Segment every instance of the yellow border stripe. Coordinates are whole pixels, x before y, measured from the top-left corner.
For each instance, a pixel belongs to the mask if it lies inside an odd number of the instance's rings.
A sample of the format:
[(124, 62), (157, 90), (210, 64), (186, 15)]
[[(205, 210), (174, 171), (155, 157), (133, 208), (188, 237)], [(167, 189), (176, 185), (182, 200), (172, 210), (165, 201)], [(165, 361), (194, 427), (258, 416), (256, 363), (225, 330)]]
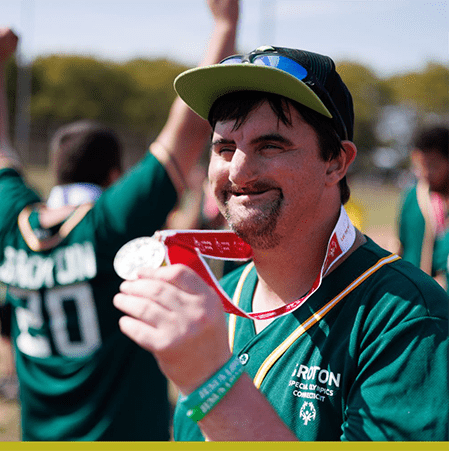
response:
[(378, 450), (387, 451), (449, 451), (449, 442), (363, 442), (304, 442), (304, 445), (294, 442), (225, 442), (210, 442), (206, 443), (200, 442), (1, 442), (2, 451), (34, 450), (45, 451), (73, 451), (78, 450), (85, 451), (89, 450), (106, 451), (121, 451), (125, 449), (132, 451), (165, 450), (197, 450), (205, 447), (211, 450), (227, 451), (231, 449), (235, 451), (271, 451), (275, 450), (280, 451), (297, 451), (299, 447), (304, 446), (315, 451), (344, 451), (348, 450), (355, 451), (374, 451)]
[(401, 258), (397, 254), (392, 254), (381, 259), (374, 265), (356, 279), (338, 295), (302, 324), (282, 343), (268, 356), (259, 369), (253, 381), (255, 386), (259, 389), (265, 377), (270, 369), (281, 356), (299, 337), (320, 320), (335, 306), (348, 294), (379, 269), (386, 264), (393, 262)]

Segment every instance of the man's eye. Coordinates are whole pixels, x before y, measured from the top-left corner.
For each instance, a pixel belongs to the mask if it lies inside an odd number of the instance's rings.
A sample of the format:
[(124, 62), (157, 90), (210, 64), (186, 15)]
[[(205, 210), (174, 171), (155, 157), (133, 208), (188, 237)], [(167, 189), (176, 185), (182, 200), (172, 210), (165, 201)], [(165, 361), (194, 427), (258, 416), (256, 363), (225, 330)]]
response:
[(233, 148), (223, 147), (218, 150), (218, 153), (222, 155), (223, 154), (230, 153), (234, 152), (235, 149)]
[(279, 151), (283, 148), (280, 145), (271, 143), (268, 143), (261, 146), (260, 151)]

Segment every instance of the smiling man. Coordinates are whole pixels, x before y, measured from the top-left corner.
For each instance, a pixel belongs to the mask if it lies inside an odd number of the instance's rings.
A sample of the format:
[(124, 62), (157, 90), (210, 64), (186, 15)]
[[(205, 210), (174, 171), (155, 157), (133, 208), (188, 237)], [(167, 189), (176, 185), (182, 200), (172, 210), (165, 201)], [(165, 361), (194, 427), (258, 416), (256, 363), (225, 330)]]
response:
[(114, 302), (126, 315), (119, 322), (122, 331), (154, 355), (165, 374), (176, 384), (181, 393), (175, 417), (175, 439), (180, 440), (252, 441), (405, 440), (448, 440), (448, 312), (445, 292), (435, 281), (399, 257), (384, 250), (352, 226), (344, 207), (350, 195), (345, 176), (357, 153), (353, 141), (353, 108), (350, 94), (329, 57), (301, 50), (265, 47), (247, 54), (230, 57), (216, 65), (189, 70), (178, 77), (174, 85), (181, 98), (213, 127), (209, 178), (217, 204), (234, 232), (251, 247), (252, 261), (223, 278), (221, 286), (243, 313), (224, 315), (220, 296), (193, 271), (183, 265), (170, 265), (153, 270), (143, 269), (138, 280), (124, 282)]

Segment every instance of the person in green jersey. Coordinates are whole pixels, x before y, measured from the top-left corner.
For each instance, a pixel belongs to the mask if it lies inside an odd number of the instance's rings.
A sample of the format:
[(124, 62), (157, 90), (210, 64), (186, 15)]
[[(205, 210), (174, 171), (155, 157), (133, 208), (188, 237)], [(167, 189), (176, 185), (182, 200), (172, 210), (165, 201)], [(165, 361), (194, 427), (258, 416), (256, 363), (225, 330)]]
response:
[(418, 180), (413, 187), (406, 190), (402, 195), (399, 217), (399, 238), (401, 246), (400, 252), (403, 258), (419, 267), (434, 278), (449, 292), (449, 273), (448, 269), (449, 249), (448, 207), (449, 191), (449, 132), (447, 127), (437, 126), (420, 130), (414, 142), (414, 147), (411, 152), (411, 160)]
[[(113, 259), (118, 249), (129, 240), (144, 235), (150, 235), (163, 226), (169, 213), (175, 206), (185, 187), (185, 179), (204, 151), (210, 132), (208, 123), (196, 115), (179, 99), (175, 100), (166, 123), (147, 154), (137, 165), (120, 177), (120, 149), (114, 132), (91, 122), (81, 121), (60, 129), (52, 143), (52, 159), (58, 185), (52, 190), (46, 205), (26, 184), (8, 139), (6, 116), (7, 107), (4, 86), (4, 62), (15, 50), (17, 38), (10, 29), (4, 28), (0, 30), (0, 100), (0, 167), (0, 281), (7, 284), (12, 311), (12, 331), (20, 393), (23, 440), (69, 441), (157, 441), (170, 440), (170, 405), (167, 392), (167, 381), (153, 357), (122, 334), (118, 326), (120, 313), (111, 302), (122, 280), (114, 273)], [(239, 6), (238, 0), (208, 0), (214, 20), (214, 28), (202, 65), (215, 63), (234, 52)]]
[[(343, 206), (350, 197), (345, 175), (357, 152), (352, 139), (354, 118), (351, 96), (329, 57), (302, 50), (265, 46), (245, 55), (232, 56), (213, 66), (188, 70), (175, 79), (175, 88), (183, 100), (202, 117), (209, 119), (213, 132), (208, 176), (217, 204), (234, 232), (251, 248), (252, 261), (229, 274), (221, 281), (223, 291), (233, 299), (236, 313), (226, 316), (222, 307), (226, 297), (184, 264), (165, 265), (155, 270), (142, 268), (138, 280), (124, 281), (113, 303), (126, 315), (119, 320), (122, 332), (154, 354), (162, 370), (180, 390), (174, 425), (176, 440), (247, 441), (448, 440), (448, 307), (445, 292), (432, 278), (398, 256), (385, 251), (353, 227)], [(246, 249), (239, 242), (234, 249)]]

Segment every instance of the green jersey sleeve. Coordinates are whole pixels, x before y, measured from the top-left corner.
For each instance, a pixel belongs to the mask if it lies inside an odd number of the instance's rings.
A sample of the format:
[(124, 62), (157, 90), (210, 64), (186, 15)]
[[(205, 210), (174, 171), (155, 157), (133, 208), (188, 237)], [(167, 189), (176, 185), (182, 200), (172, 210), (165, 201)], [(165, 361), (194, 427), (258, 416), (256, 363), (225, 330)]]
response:
[(14, 169), (7, 168), (0, 170), (0, 218), (3, 218), (0, 222), (0, 236), (4, 233), (6, 229), (12, 226), (15, 227), (16, 223), (15, 220), (21, 210), (28, 204), (40, 202), (41, 200), (37, 193), (27, 186), (26, 185), (21, 175)]
[(115, 184), (106, 190), (98, 200), (90, 213), (93, 227), (96, 231), (97, 250), (112, 257), (124, 243), (136, 237), (151, 235), (163, 226), (168, 214), (175, 206), (177, 199), (177, 194), (173, 184), (165, 169), (161, 164), (152, 154), (148, 153), (142, 161), (125, 175)]

